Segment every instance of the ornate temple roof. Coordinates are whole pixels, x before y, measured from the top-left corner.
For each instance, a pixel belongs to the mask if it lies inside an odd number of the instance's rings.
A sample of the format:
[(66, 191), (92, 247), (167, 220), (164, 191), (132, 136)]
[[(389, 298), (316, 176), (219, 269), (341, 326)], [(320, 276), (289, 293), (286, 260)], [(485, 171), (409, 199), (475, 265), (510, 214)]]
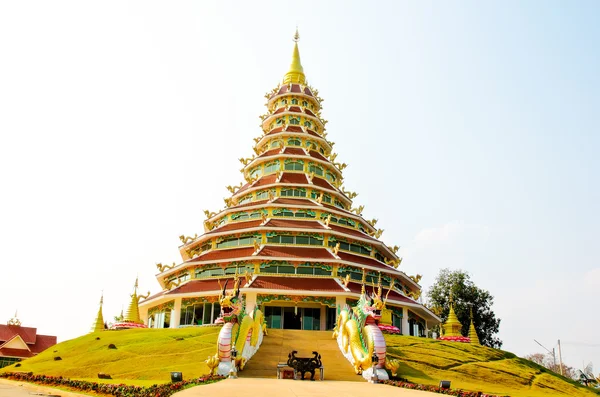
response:
[[(298, 37), (296, 33), (291, 64), (281, 83), (267, 94), (267, 112), (261, 116), (261, 134), (254, 139), (253, 155), (239, 159), (243, 166), (237, 185), (226, 186), (230, 193), (224, 200), (225, 208), (212, 212), (207, 209), (203, 235), (192, 237), (180, 236), (184, 244), (179, 247), (182, 262), (159, 273), (157, 277), (164, 289), (163, 295), (202, 293), (219, 290), (217, 278), (231, 277), (234, 270), (253, 277), (251, 283), (243, 288), (299, 291), (323, 291), (352, 293), (364, 270), (368, 286), (381, 275), (387, 283), (395, 282), (389, 297), (398, 302), (417, 303), (405, 295), (420, 291), (420, 286), (398, 268), (401, 260), (396, 254), (398, 247), (391, 248), (381, 240), (383, 230), (377, 230), (376, 221), (363, 218), (363, 206), (353, 206), (357, 194), (346, 190), (343, 172), (347, 165), (339, 161), (327, 133), (327, 121), (321, 117), (321, 99), (317, 90), (309, 86), (300, 58)], [(346, 288), (340, 280), (349, 276), (353, 281)]]

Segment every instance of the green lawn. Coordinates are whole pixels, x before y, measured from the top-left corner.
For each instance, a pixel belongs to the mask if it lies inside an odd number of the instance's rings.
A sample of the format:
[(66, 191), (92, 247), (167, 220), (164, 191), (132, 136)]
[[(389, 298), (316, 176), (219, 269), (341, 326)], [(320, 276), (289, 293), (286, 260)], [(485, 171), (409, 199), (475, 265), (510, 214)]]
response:
[(440, 380), (451, 380), (453, 388), (461, 388), (466, 390), (481, 391), (492, 394), (507, 395), (514, 397), (533, 397), (552, 396), (587, 397), (599, 396), (596, 392), (582, 387), (569, 380), (527, 360), (519, 358), (511, 353), (486, 347), (454, 342), (446, 342), (422, 338), (391, 335), (385, 335), (388, 356), (400, 359), (401, 363), (398, 375), (412, 382), (433, 385), (438, 385)]
[[(170, 371), (182, 371), (184, 378), (188, 379), (208, 374), (209, 370), (204, 361), (208, 356), (216, 353), (217, 338), (220, 327), (196, 327), (179, 329), (136, 329), (93, 333), (55, 345), (37, 356), (21, 362), (21, 367), (9, 366), (0, 370), (9, 372), (16, 371), (47, 375), (62, 376), (74, 379), (101, 381), (96, 377), (99, 372), (110, 374), (113, 379), (105, 382), (114, 383), (124, 383), (145, 386), (170, 381)], [(114, 344), (117, 349), (108, 349), (108, 344)], [(54, 357), (61, 357), (61, 361), (55, 361)]]

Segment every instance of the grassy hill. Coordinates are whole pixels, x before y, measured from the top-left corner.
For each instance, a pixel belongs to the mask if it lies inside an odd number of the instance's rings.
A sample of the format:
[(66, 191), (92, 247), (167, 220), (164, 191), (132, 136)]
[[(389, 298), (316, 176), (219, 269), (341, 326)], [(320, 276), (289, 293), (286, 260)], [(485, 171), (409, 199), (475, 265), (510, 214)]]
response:
[[(215, 354), (219, 327), (197, 327), (177, 329), (136, 329), (93, 333), (60, 343), (32, 358), (22, 361), (20, 367), (11, 366), (0, 369), (0, 371), (18, 371), (80, 379), (98, 381), (97, 374), (101, 372), (108, 374), (115, 380), (130, 384), (145, 385), (170, 381), (170, 371), (183, 371), (184, 378), (188, 379), (209, 373), (209, 369), (204, 362), (208, 356)], [(117, 349), (108, 349), (108, 344), (114, 344)], [(61, 357), (61, 361), (55, 361), (55, 357)]]
[(532, 362), (518, 357), (511, 353), (486, 347), (454, 342), (445, 342), (422, 338), (391, 335), (385, 335), (389, 356), (400, 359), (401, 363), (398, 375), (412, 382), (433, 385), (438, 385), (440, 380), (451, 380), (453, 388), (458, 388), (495, 394), (517, 397), (565, 396), (598, 397), (598, 393), (583, 387)]
[[(63, 342), (32, 358), (22, 362), (20, 367), (8, 366), (0, 371), (19, 371), (97, 381), (98, 372), (110, 374), (114, 382), (143, 385), (170, 381), (170, 371), (182, 371), (186, 380), (210, 372), (203, 360), (216, 352), (216, 342), (220, 327), (198, 327), (178, 329), (146, 329), (98, 332)], [(430, 339), (402, 336), (386, 335), (389, 356), (400, 359), (402, 363), (398, 375), (412, 382), (437, 385), (441, 379), (452, 381), (452, 387), (516, 397), (566, 396), (579, 397), (599, 397), (594, 391), (582, 387), (531, 362), (504, 351), (466, 344), (436, 341)], [(108, 344), (114, 344), (117, 349), (108, 349)], [(54, 357), (62, 357), (58, 362)]]

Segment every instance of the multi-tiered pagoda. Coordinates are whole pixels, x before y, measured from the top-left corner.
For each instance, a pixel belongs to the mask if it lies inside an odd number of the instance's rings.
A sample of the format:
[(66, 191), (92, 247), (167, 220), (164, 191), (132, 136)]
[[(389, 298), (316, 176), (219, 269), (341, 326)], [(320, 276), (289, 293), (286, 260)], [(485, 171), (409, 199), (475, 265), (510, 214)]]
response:
[(269, 328), (324, 330), (334, 329), (338, 307), (358, 300), (363, 279), (368, 292), (381, 281), (388, 303), (381, 322), (396, 327), (405, 335), (425, 335), (428, 328), (440, 323), (440, 319), (418, 301), (421, 291), (417, 277), (409, 277), (398, 268), (402, 260), (396, 254), (398, 247), (389, 247), (379, 239), (383, 231), (376, 228), (376, 220), (367, 220), (362, 216), (363, 206), (354, 207), (352, 201), (357, 194), (344, 190), (342, 172), (347, 165), (337, 162), (332, 142), (327, 139), (326, 122), (321, 116), (321, 100), (317, 90), (308, 85), (300, 59), (296, 33), (291, 66), (280, 85), (267, 94), (267, 113), (262, 116), (262, 135), (255, 139), (254, 153), (250, 158), (241, 159), (243, 180), (238, 186), (228, 186), (231, 196), (225, 199), (226, 208), (215, 212), (205, 211), (204, 235), (191, 237), (180, 236), (183, 243), (179, 248), (183, 263), (166, 266), (158, 264), (159, 273), (157, 277), (163, 291), (139, 303), (140, 316), (148, 327), (159, 328), (213, 324), (220, 316), (218, 297), (226, 281), (238, 274), (243, 278), (241, 290), (249, 313), (256, 306), (261, 307)]

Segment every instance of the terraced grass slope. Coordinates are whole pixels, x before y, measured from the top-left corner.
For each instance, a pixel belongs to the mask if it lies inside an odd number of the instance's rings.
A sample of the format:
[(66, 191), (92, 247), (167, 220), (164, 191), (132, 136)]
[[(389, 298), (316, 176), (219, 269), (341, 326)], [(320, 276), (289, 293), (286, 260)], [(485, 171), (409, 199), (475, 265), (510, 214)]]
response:
[(398, 375), (412, 382), (433, 385), (438, 385), (440, 380), (451, 380), (453, 388), (485, 392), (490, 394), (509, 395), (513, 397), (527, 397), (550, 396), (591, 397), (600, 395), (590, 389), (585, 388), (530, 361), (517, 357), (511, 353), (486, 347), (454, 342), (445, 342), (422, 338), (391, 335), (385, 335), (388, 356), (400, 359), (401, 363)]
[[(88, 334), (75, 339), (62, 342), (34, 357), (23, 361), (20, 367), (11, 366), (0, 369), (0, 371), (17, 371), (56, 376), (97, 381), (98, 372), (110, 374), (114, 381), (131, 384), (144, 385), (170, 381), (170, 371), (183, 371), (184, 378), (188, 379), (209, 373), (209, 369), (204, 361), (210, 355), (215, 355), (219, 327), (195, 327), (178, 329), (136, 329), (116, 331), (106, 331)], [(109, 349), (108, 344), (114, 344), (117, 349)], [(55, 358), (60, 356), (61, 360), (56, 362)]]

